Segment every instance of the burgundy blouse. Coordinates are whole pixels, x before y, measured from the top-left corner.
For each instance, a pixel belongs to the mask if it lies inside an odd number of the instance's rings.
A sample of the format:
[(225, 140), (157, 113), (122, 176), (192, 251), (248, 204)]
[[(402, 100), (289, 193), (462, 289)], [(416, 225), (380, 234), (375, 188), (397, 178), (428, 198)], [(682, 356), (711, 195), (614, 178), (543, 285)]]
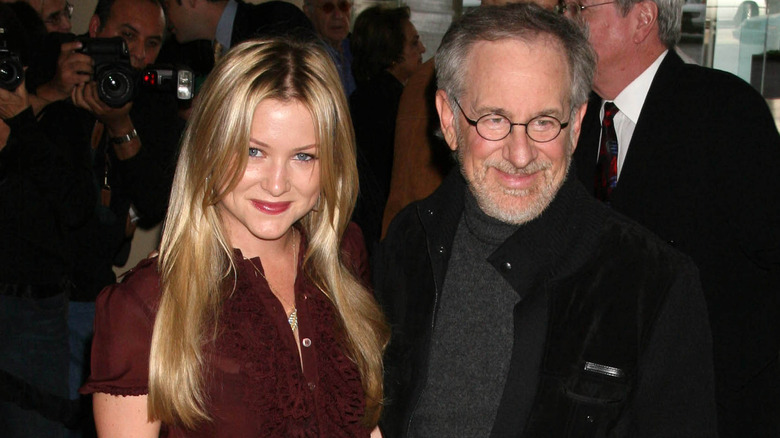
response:
[[(345, 338), (333, 306), (327, 297), (311, 283), (301, 269), (301, 258), (295, 288), (303, 369), (294, 337), (281, 304), (271, 291), (263, 277), (236, 251), (238, 278), (235, 291), (223, 304), (217, 339), (203, 349), (207, 358), (206, 375), (207, 407), (213, 421), (201, 423), (195, 431), (175, 425), (163, 425), (162, 436), (177, 437), (325, 437), (369, 437), (370, 430), (359, 424), (366, 406), (358, 369), (345, 353)], [(105, 288), (97, 299), (91, 375), (81, 393), (100, 392), (124, 396), (148, 394), (149, 352), (155, 315), (160, 296), (159, 281), (155, 260), (148, 258), (127, 274), (122, 283)], [(351, 223), (342, 243), (343, 260), (368, 285), (367, 255), (359, 228)], [(255, 265), (262, 270), (259, 259), (254, 259)]]

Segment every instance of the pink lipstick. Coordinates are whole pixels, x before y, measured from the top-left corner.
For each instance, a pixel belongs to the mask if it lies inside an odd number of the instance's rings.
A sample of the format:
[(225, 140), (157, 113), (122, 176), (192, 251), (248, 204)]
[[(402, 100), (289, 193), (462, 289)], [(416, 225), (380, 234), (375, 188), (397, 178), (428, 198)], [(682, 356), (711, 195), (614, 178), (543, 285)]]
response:
[(251, 200), (254, 207), (264, 213), (272, 215), (276, 215), (280, 214), (284, 212), (290, 207), (291, 203), (289, 202), (268, 202), (255, 200)]

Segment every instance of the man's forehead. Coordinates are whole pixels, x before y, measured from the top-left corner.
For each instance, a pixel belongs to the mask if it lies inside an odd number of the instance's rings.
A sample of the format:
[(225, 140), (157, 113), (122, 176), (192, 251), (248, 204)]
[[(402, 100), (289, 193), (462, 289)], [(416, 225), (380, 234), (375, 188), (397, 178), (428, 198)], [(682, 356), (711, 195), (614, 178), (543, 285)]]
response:
[[(165, 24), (160, 4), (154, 1), (146, 0), (118, 0), (113, 4), (105, 25), (109, 25), (113, 27), (119, 27), (139, 33), (147, 33), (149, 37), (158, 37), (162, 38), (165, 28)], [(151, 13), (154, 9), (158, 13)]]
[(472, 99), (470, 103), (480, 106), (488, 105), (484, 108), (502, 107), (518, 99), (540, 103), (547, 101), (561, 102), (569, 100), (569, 67), (560, 42), (549, 36), (540, 36), (529, 40), (509, 38), (492, 41), (483, 40), (476, 43), (470, 49), (466, 58), (464, 88), (462, 93)]
[(27, 3), (35, 10), (40, 13), (47, 13), (61, 9), (63, 9), (65, 5), (65, 0), (27, 0)]

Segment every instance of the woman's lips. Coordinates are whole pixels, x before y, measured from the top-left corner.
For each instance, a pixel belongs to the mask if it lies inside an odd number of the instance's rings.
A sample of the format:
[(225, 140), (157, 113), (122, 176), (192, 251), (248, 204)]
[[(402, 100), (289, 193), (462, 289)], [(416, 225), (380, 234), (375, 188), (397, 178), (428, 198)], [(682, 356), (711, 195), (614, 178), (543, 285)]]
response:
[(264, 213), (273, 215), (277, 215), (282, 213), (286, 211), (290, 206), (292, 202), (268, 202), (256, 200), (253, 200), (252, 203), (257, 209)]

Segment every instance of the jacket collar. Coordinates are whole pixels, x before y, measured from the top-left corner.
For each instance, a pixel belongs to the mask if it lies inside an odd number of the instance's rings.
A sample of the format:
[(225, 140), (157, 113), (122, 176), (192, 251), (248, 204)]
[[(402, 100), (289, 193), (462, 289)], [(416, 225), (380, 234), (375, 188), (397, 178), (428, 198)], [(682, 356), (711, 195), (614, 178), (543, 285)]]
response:
[[(598, 201), (591, 198), (571, 172), (546, 210), (537, 218), (523, 225), (487, 259), (522, 297), (535, 290), (548, 279), (574, 272), (591, 253), (596, 245), (598, 232), (610, 211)], [(437, 285), (442, 285), (455, 234), (464, 206), (464, 193), (468, 188), (457, 167), (447, 177), (439, 188), (428, 198), (417, 204), (417, 211), (427, 236), (427, 244)]]

